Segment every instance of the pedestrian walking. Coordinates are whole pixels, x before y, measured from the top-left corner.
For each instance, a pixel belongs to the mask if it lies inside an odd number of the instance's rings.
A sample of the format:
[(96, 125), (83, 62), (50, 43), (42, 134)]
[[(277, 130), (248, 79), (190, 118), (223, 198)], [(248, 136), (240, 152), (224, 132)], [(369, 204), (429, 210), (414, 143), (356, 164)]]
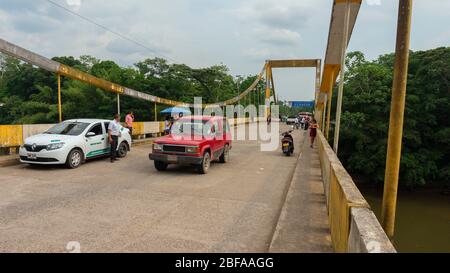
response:
[(135, 118), (134, 117), (134, 113), (131, 111), (126, 115), (125, 120), (126, 125), (129, 130), (130, 134), (131, 137), (132, 135), (133, 127), (133, 123)]
[(121, 135), (120, 115), (116, 113), (113, 120), (109, 123), (108, 128), (108, 136), (109, 142), (111, 146), (111, 163), (112, 163), (117, 160), (117, 152), (118, 140)]
[(309, 130), (310, 128), (310, 134), (311, 146), (309, 147), (313, 148), (314, 146), (315, 139), (317, 135), (317, 131), (318, 127), (317, 120), (316, 122), (315, 118), (312, 118), (313, 119), (310, 122)]

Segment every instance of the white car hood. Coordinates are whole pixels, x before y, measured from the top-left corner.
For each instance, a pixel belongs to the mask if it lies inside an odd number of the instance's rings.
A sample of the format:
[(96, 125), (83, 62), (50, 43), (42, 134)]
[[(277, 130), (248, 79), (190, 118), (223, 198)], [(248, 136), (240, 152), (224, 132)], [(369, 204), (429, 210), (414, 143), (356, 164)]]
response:
[(51, 134), (39, 134), (27, 138), (25, 141), (25, 144), (29, 144), (30, 145), (34, 144), (39, 145), (47, 145), (51, 143), (55, 143), (64, 142), (70, 139), (74, 139), (74, 136), (63, 135)]

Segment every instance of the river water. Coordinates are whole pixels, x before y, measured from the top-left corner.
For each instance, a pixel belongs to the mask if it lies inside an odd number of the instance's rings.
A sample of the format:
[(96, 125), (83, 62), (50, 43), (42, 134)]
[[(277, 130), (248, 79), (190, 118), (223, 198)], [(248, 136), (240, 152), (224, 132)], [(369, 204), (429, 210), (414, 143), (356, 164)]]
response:
[[(398, 252), (439, 252), (450, 253), (450, 196), (432, 192), (399, 192), (398, 199), (396, 217), (396, 226), (395, 231), (394, 244)], [(364, 188), (360, 188), (361, 191), (378, 218), (381, 219), (382, 189)]]

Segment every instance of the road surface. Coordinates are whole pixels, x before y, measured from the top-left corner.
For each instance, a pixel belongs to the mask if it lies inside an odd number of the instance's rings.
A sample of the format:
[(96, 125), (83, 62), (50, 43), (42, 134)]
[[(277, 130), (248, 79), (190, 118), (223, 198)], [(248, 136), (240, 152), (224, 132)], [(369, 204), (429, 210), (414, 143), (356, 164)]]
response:
[[(148, 158), (150, 146), (135, 147), (127, 157), (112, 165), (107, 158), (88, 162), (77, 169), (71, 170), (60, 167), (36, 167), (21, 165), (0, 168), (0, 252), (68, 252), (72, 250), (84, 252), (263, 252), (268, 251), (295, 167), (299, 151), (290, 157), (283, 156), (280, 150), (269, 152), (261, 152), (257, 141), (234, 141), (230, 162), (225, 164), (214, 163), (207, 175), (199, 175), (190, 167), (170, 166), (167, 172), (157, 172)], [(303, 140), (304, 131), (295, 131), (294, 136), (298, 148)]]

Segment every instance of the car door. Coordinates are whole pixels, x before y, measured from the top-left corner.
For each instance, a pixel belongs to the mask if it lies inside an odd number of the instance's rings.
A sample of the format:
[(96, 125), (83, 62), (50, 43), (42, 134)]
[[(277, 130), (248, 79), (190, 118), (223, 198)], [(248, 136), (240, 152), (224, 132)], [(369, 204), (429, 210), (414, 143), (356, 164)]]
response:
[(213, 151), (213, 155), (215, 159), (219, 157), (222, 153), (223, 147), (224, 147), (223, 142), (224, 144), (223, 133), (223, 129), (220, 125), (218, 120), (214, 120), (212, 123), (212, 127), (214, 131), (215, 136), (212, 141), (211, 148)]
[(94, 123), (87, 132), (85, 136), (87, 144), (86, 147), (86, 157), (88, 158), (103, 155), (108, 153), (109, 151), (107, 139), (103, 125), (101, 122), (97, 122), (99, 123)]

